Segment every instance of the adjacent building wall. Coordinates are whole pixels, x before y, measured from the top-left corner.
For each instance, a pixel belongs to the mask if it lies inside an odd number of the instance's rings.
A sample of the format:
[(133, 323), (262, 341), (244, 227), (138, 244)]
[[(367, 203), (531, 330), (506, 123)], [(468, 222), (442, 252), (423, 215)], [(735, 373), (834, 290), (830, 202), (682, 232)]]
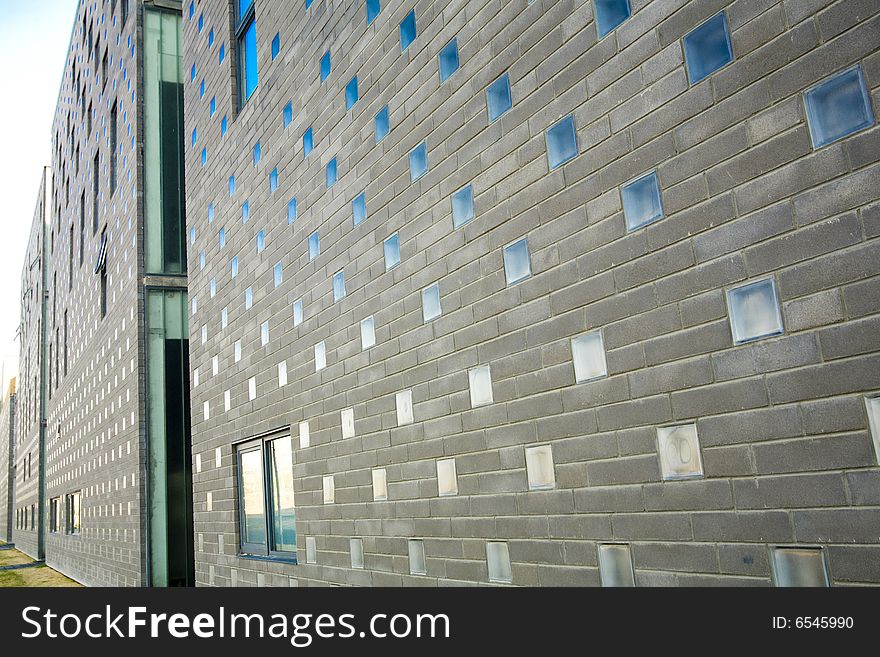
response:
[(14, 492), (15, 486), (16, 396), (16, 378), (12, 377), (7, 393), (0, 406), (0, 541), (12, 542), (15, 522), (15, 513)]

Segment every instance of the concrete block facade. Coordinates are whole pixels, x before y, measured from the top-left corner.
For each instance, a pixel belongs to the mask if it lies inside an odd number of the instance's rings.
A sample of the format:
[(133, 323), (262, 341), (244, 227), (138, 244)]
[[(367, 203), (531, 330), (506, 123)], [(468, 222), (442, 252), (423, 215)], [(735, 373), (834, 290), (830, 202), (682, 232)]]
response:
[(16, 509), (14, 501), (15, 477), (16, 470), (15, 466), (16, 378), (12, 378), (7, 392), (0, 407), (0, 540), (9, 543), (13, 541), (13, 534), (16, 517)]

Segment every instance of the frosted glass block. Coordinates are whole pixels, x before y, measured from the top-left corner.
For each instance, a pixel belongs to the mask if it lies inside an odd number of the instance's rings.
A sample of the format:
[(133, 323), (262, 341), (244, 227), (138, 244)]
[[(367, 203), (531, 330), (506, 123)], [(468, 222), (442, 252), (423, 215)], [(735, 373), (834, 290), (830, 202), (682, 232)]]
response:
[(256, 242), (257, 254), (261, 253), (265, 248), (265, 232), (262, 230), (258, 232), (256, 238)]
[(322, 482), (323, 492), (323, 504), (335, 503), (335, 481), (333, 475), (325, 475)]
[(320, 78), (321, 82), (325, 81), (329, 76), (331, 72), (331, 56), (328, 50), (322, 57), (320, 61)]
[(358, 87), (358, 80), (355, 75), (348, 83), (345, 88), (346, 104), (346, 109), (351, 110), (357, 102), (359, 98)]
[(221, 329), (227, 328), (228, 324), (228, 308), (224, 307), (221, 312)]
[(400, 264), (400, 250), (398, 233), (395, 233), (384, 240), (383, 246), (386, 272), (391, 269)]
[(388, 499), (387, 488), (387, 474), (385, 468), (372, 469), (372, 477), (373, 497), (374, 501), (384, 501)]
[(292, 103), (288, 102), (285, 106), (283, 110), (283, 126), (286, 130), (292, 122), (293, 115)]
[(436, 283), (422, 290), (422, 299), (423, 321), (428, 322), (438, 317), (442, 314), (442, 310), (440, 300), (440, 296), (439, 285)]
[(200, 384), (200, 373), (199, 368), (195, 368), (194, 371), (193, 375), (194, 387), (198, 387)]
[(241, 341), (237, 340), (234, 344), (234, 362), (240, 362), (242, 353), (241, 348)]
[(663, 480), (673, 480), (703, 476), (703, 470), (696, 424), (687, 424), (668, 427), (658, 427), (657, 432), (661, 474)]
[(375, 137), (377, 145), (390, 131), (389, 117), (389, 111), (387, 106), (385, 106), (375, 115)]
[(219, 373), (219, 356), (215, 355), (212, 359), (212, 375), (216, 377)]
[(512, 103), (511, 90), (509, 80), (509, 75), (505, 73), (487, 87), (487, 104), (490, 123), (499, 118), (512, 107)]
[(470, 222), (474, 217), (473, 190), (471, 184), (459, 190), (452, 195), (453, 222), (454, 228), (458, 228)]
[(229, 412), (231, 408), (231, 390), (225, 390), (224, 393), (224, 411)]
[(664, 215), (656, 172), (652, 171), (624, 185), (621, 190), (624, 213), (628, 232), (660, 220)]
[(295, 223), (297, 216), (297, 201), (295, 197), (288, 202), (287, 216), (289, 225)]
[(804, 93), (804, 100), (813, 146), (817, 148), (838, 140), (848, 135), (873, 125), (874, 119), (870, 97), (861, 67), (858, 64), (842, 72), (836, 73), (822, 81)]
[(268, 321), (261, 324), (261, 346), (266, 346), (269, 341), (269, 325)]
[(253, 152), (253, 165), (256, 167), (259, 163), (261, 159), (261, 145), (259, 141), (254, 145)]
[(239, 268), (238, 261), (238, 256), (234, 256), (231, 262), (231, 277), (234, 278), (238, 275)]
[(303, 303), (301, 299), (298, 300), (293, 303), (293, 322), (294, 328), (303, 322)]
[(415, 39), (417, 35), (417, 31), (415, 11), (413, 10), (408, 14), (400, 24), (399, 27), (401, 51), (403, 51), (407, 49)]
[(546, 145), (549, 168), (552, 170), (571, 160), (578, 155), (578, 149), (573, 115), (568, 115), (548, 129), (545, 134)]
[(355, 429), (354, 412), (352, 408), (348, 408), (341, 411), (341, 419), (342, 435), (343, 439), (351, 438), (355, 436)]
[(471, 405), (474, 408), (494, 403), (490, 368), (489, 364), (468, 370)]
[(310, 536), (305, 538), (306, 546), (306, 563), (311, 564), (316, 564), (316, 541), (315, 537)]
[(604, 346), (601, 331), (593, 331), (571, 339), (572, 356), (574, 364), (576, 382), (580, 383), (607, 376), (607, 369)]
[(457, 478), (456, 467), (454, 458), (442, 459), (437, 461), (438, 492), (440, 496), (453, 496), (458, 494)]
[(207, 329), (207, 325), (203, 325), (201, 328), (201, 341), (202, 345), (205, 345), (207, 341), (208, 335)]
[(338, 177), (337, 165), (337, 161), (335, 157), (330, 160), (326, 166), (326, 186), (329, 190), (337, 181)]
[(274, 267), (273, 273), (274, 283), (275, 288), (279, 287), (283, 281), (283, 272), (282, 263), (278, 262)]
[(523, 238), (503, 248), (503, 257), (506, 280), (507, 284), (511, 285), (531, 277), (530, 260), (527, 238)]
[(371, 316), (360, 321), (362, 350), (368, 349), (376, 344), (375, 329), (374, 318)]
[(225, 228), (221, 228), (218, 233), (218, 237), (219, 247), (222, 250), (225, 246)]
[(270, 175), (270, 193), (273, 193), (277, 191), (279, 184), (279, 176), (277, 168), (274, 168)]
[(285, 360), (277, 364), (278, 370), (279, 387), (282, 387), (288, 384), (287, 371), (287, 365)]
[(255, 377), (251, 377), (248, 382), (249, 396), (249, 400), (253, 400), (256, 399), (256, 381)]
[(695, 28), (683, 38), (683, 42), (689, 79), (692, 86), (733, 60), (733, 53), (725, 15), (722, 11)]
[(253, 292), (251, 287), (247, 287), (245, 291), (245, 309), (247, 310), (251, 308), (253, 304)]
[(306, 421), (299, 423), (299, 434), (300, 448), (306, 448), (310, 446), (310, 432), (309, 423)]
[(440, 79), (441, 84), (447, 80), (459, 67), (459, 54), (456, 39), (452, 39), (440, 52), (438, 56)]
[(631, 10), (630, 9), (629, 0), (594, 0), (595, 14), (597, 26), (597, 30), (599, 38), (603, 37), (630, 17)]
[(363, 543), (362, 539), (352, 538), (354, 539), (350, 539), (350, 551), (351, 567), (354, 569), (364, 569), (364, 562)]
[(338, 302), (346, 296), (344, 271), (340, 271), (333, 275), (332, 284), (334, 302)]
[(555, 473), (555, 469), (551, 445), (542, 445), (544, 446), (528, 447), (525, 450), (526, 464), (528, 481), (530, 490), (551, 489), (556, 487)]
[(830, 583), (822, 548), (788, 548), (776, 547), (771, 550), (772, 557), (771, 562), (774, 585), (778, 587), (829, 587)]
[(308, 244), (309, 250), (309, 261), (316, 259), (320, 254), (320, 240), (318, 232), (314, 232), (309, 238)]
[(326, 350), (324, 340), (315, 345), (314, 349), (315, 357), (315, 364), (316, 372), (321, 370), (326, 367)]
[(729, 318), (734, 343), (738, 344), (783, 333), (783, 324), (774, 278), (767, 278), (728, 290), (727, 295)]
[(366, 218), (366, 208), (365, 193), (361, 193), (352, 201), (353, 221), (355, 226), (363, 222)]
[(512, 583), (512, 573), (509, 555), (508, 544), (505, 542), (487, 542), (486, 546), (486, 550), (489, 578), (489, 582), (508, 583)]
[(396, 393), (396, 409), (398, 426), (401, 426), (414, 423), (414, 419), (412, 399), (412, 390), (407, 390)]
[(210, 298), (214, 298), (216, 295), (216, 280), (217, 279), (213, 278), (210, 281), (209, 290), (209, 294)]
[(204, 420), (207, 420), (206, 421), (210, 419), (210, 410), (209, 401), (205, 401), (203, 405), (203, 412)]
[(428, 165), (426, 143), (423, 142), (410, 152), (409, 158), (411, 178), (411, 182), (414, 182), (423, 176), (428, 170)]
[(313, 130), (310, 126), (303, 134), (303, 149), (304, 157), (309, 155), (313, 148)]
[(876, 459), (880, 464), (880, 396), (865, 397), (865, 402), (867, 411), (869, 428), (873, 440)]
[(414, 575), (427, 575), (424, 545), (423, 540), (410, 539), (408, 542), (408, 549), (410, 569), (410, 573)]
[(619, 544), (605, 544), (598, 547), (600, 579), (602, 587), (633, 587), (635, 583), (630, 549), (629, 545)]

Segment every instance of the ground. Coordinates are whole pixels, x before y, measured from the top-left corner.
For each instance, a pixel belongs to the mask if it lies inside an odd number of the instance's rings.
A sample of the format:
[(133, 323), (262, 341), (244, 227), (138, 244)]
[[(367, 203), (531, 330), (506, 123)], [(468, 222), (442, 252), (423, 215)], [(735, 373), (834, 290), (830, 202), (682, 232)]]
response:
[[(48, 567), (43, 565), (29, 568), (14, 570), (0, 570), (0, 588), (9, 587), (77, 587), (81, 585)], [(15, 549), (0, 550), (0, 567), (14, 565), (32, 563), (33, 559)], [(5, 545), (1, 541), (0, 545)]]

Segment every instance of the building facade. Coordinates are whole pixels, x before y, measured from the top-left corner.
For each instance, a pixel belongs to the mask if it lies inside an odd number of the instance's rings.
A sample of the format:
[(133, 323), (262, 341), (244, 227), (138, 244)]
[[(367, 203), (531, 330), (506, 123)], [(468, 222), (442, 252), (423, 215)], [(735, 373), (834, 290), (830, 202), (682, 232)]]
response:
[(880, 93), (880, 6), (857, 1), (643, 0), (381, 0), (355, 1), (188, 0), (184, 5), (184, 61), (190, 278), (189, 318), (197, 584), (206, 586), (346, 584), (682, 585), (859, 584), (880, 582), (878, 431), (880, 376), (880, 175), (877, 116)]
[(16, 510), (14, 502), (15, 474), (16, 470), (15, 466), (16, 378), (12, 378), (9, 387), (0, 407), (0, 541), (12, 543)]

